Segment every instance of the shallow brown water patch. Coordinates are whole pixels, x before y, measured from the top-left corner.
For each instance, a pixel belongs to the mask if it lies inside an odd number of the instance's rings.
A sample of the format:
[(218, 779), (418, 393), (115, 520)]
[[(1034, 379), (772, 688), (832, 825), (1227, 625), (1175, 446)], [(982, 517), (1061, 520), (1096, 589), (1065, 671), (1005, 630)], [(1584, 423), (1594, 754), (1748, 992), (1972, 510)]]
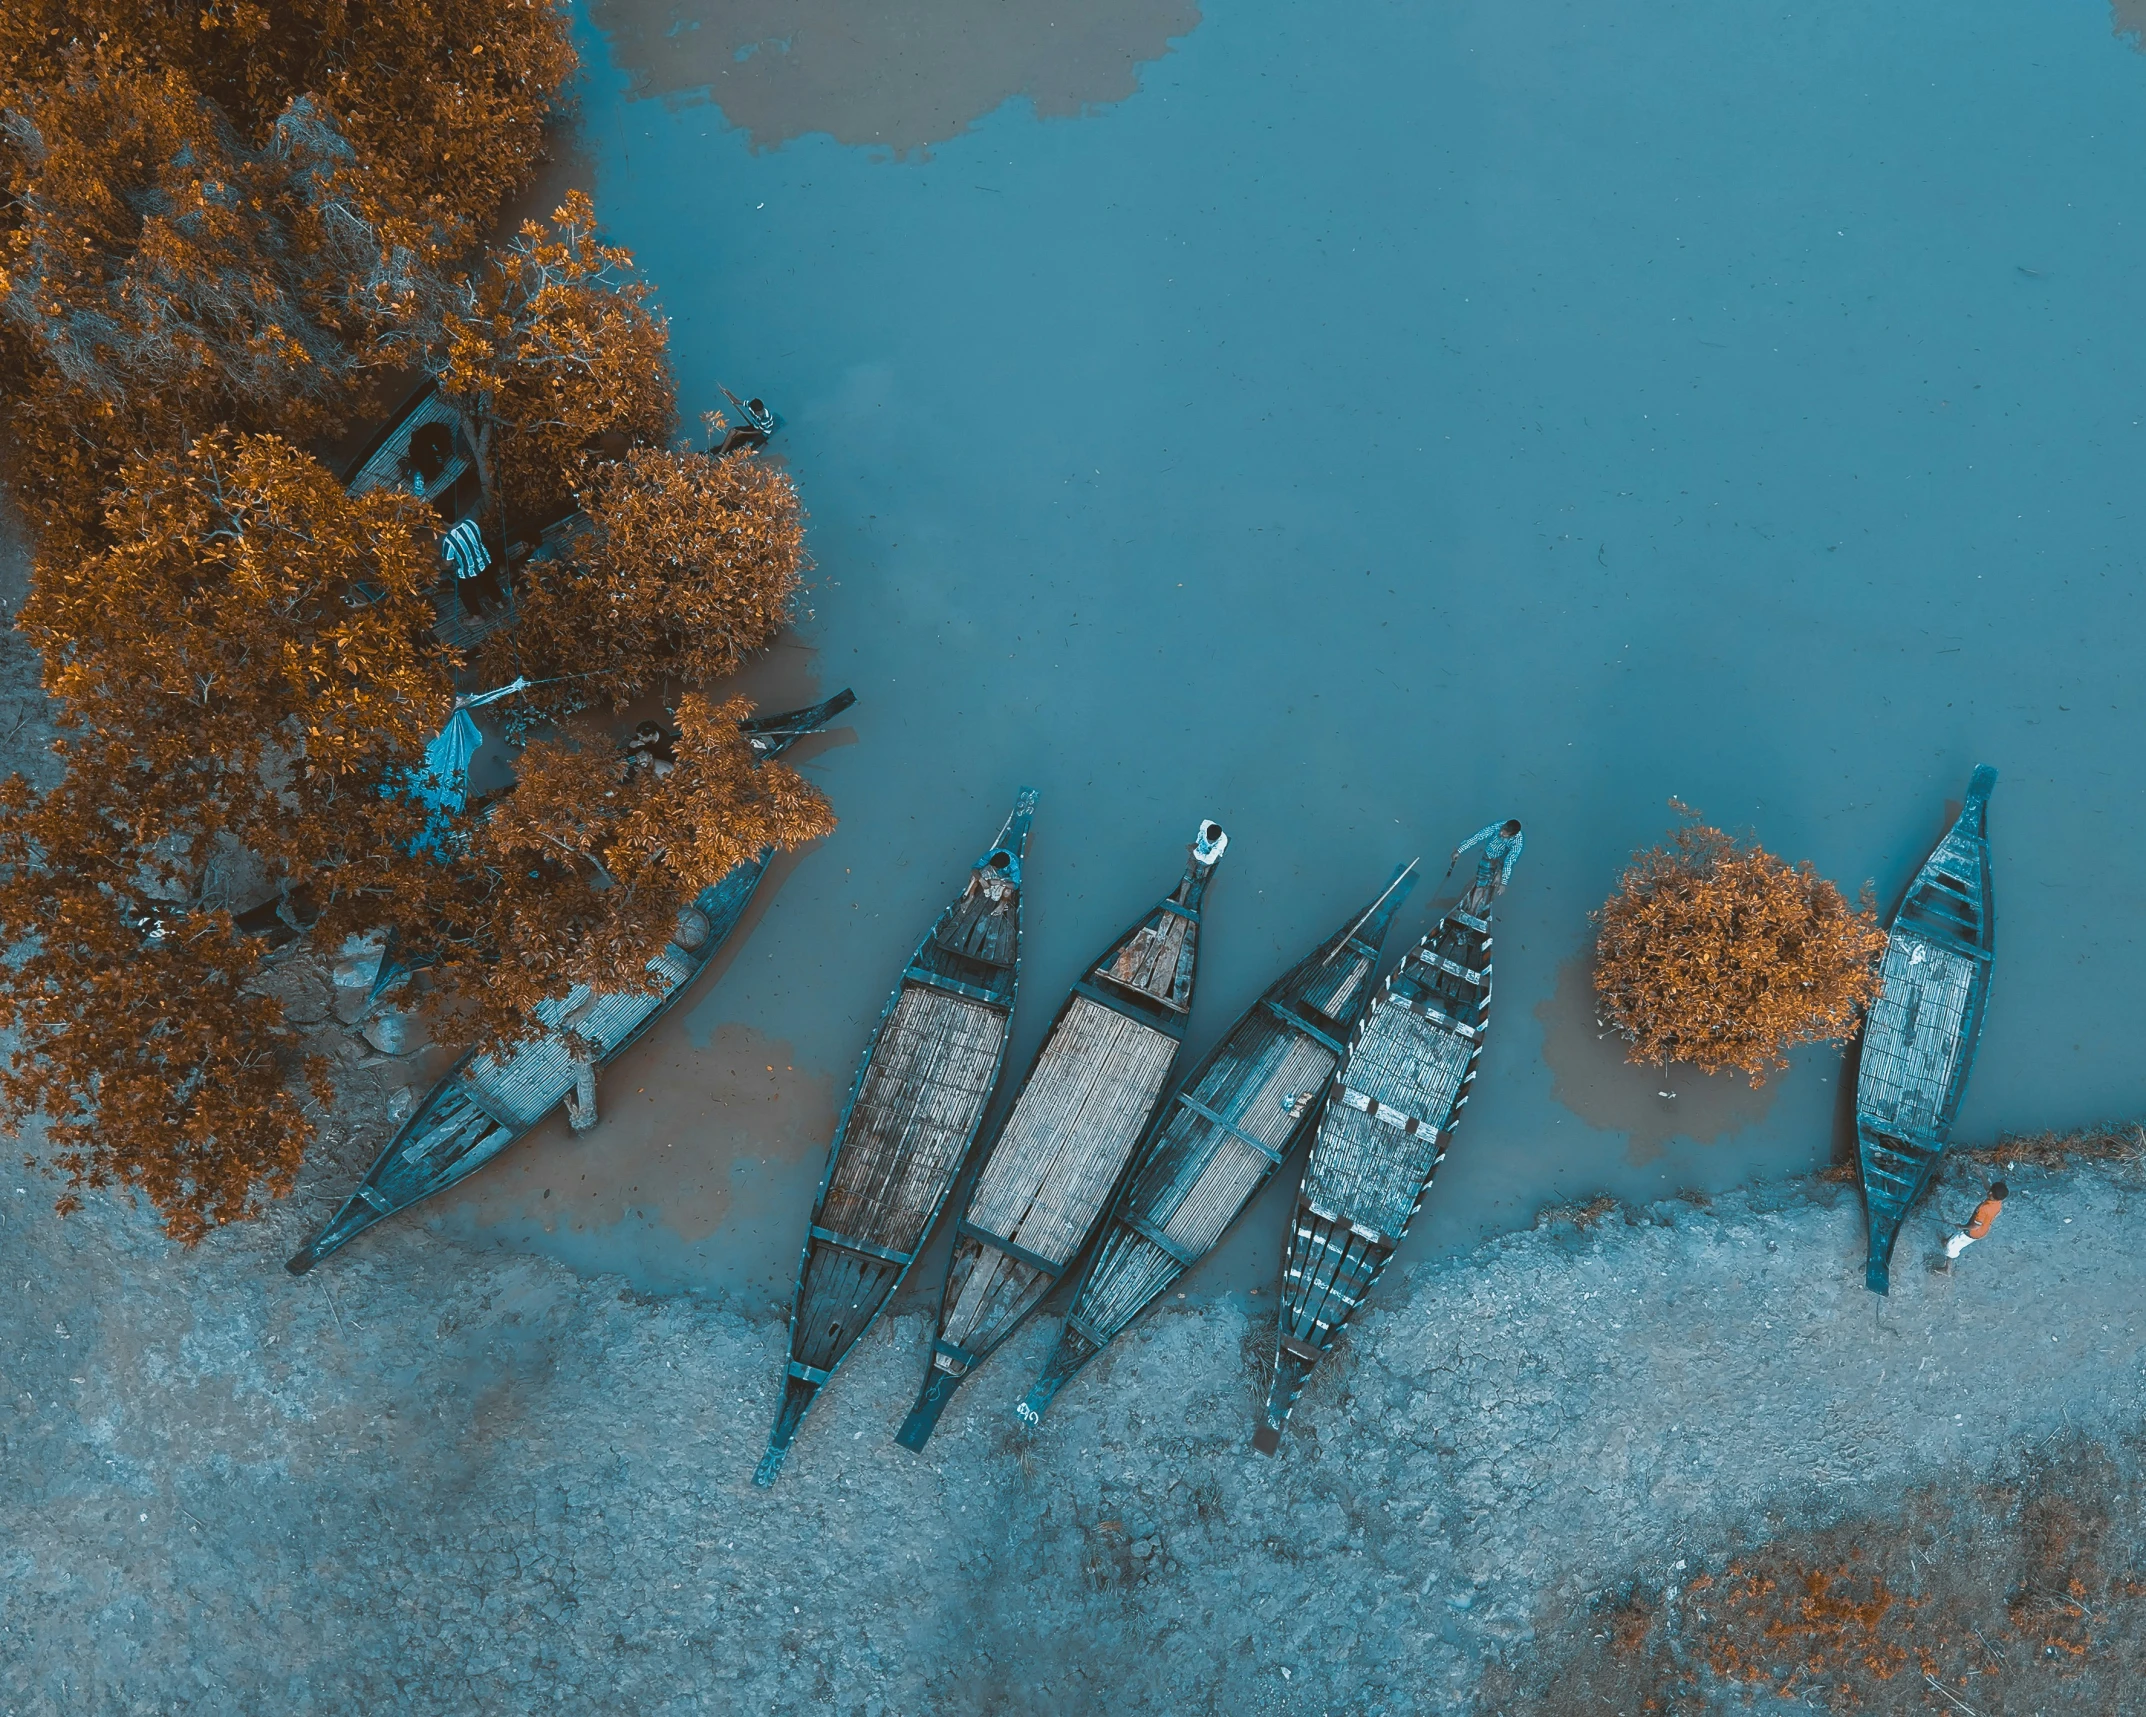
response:
[(457, 1236), (551, 1255), (587, 1274), (616, 1273), (654, 1291), (715, 1290), (752, 1302), (785, 1298), (835, 1117), (833, 1077), (797, 1065), (789, 1046), (742, 1023), (722, 1023), (704, 1045), (695, 1043), (682, 1014), (675, 1015), (604, 1075), (596, 1129), (576, 1137), (558, 1112), (499, 1160), (442, 1201), (441, 1225)]
[(907, 153), (950, 139), (1015, 96), (1027, 96), (1040, 117), (1074, 116), (1091, 106), (1122, 101), (1137, 91), (1140, 65), (1161, 57), (1201, 20), (1195, 0), (1088, 0), (1075, 7), (1052, 0), (597, 0), (592, 14), (641, 96), (711, 100), (762, 149), (808, 133), (828, 133), (839, 142)]
[(1553, 1073), (1555, 1098), (1593, 1127), (1628, 1135), (1630, 1161), (1638, 1166), (1659, 1157), (1673, 1138), (1711, 1144), (1761, 1121), (1776, 1099), (1778, 1078), (1755, 1091), (1740, 1074), (1711, 1075), (1674, 1063), (1667, 1069), (1634, 1066), (1625, 1060), (1623, 1041), (1597, 1023), (1591, 960), (1584, 952), (1561, 965), (1556, 991), (1535, 1009), (1544, 1030), (1544, 1056)]

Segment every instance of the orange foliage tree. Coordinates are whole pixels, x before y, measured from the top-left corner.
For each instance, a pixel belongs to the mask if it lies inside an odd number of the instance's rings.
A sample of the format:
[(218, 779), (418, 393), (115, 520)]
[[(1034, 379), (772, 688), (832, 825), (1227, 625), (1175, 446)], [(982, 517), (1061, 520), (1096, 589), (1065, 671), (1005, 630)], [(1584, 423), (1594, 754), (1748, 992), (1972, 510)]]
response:
[(607, 435), (622, 443), (663, 439), (675, 422), (675, 388), (669, 360), (667, 324), (648, 304), (653, 290), (637, 273), (630, 252), (597, 240), (593, 206), (583, 193), (573, 192), (545, 224), (525, 221), (514, 242), (489, 252), (479, 272), (443, 283), (437, 331), (413, 299), (404, 334), (429, 361), (444, 397), (462, 416), (488, 503), (502, 509), (507, 532), (557, 515), (569, 500), (580, 450)]
[[(17, 1050), (0, 1078), (0, 1103), (15, 1122), (44, 1113), (56, 1163), (82, 1184), (140, 1187), (182, 1239), (246, 1211), (256, 1191), (287, 1191), (309, 1128), (287, 1083), (295, 1069), (278, 1005), (241, 990), (260, 953), (231, 924), (233, 871), (308, 883), (376, 850), (399, 851), (423, 824), (417, 807), (377, 790), (384, 772), (417, 756), (451, 708), (447, 658), (429, 643), (430, 546), (412, 528), (413, 501), (379, 493), (353, 500), (317, 463), (278, 440), (219, 433), (129, 468), (106, 517), (112, 548), (40, 578), (23, 613), (61, 704), (63, 779), (41, 797), (15, 776), (0, 794), (0, 937), (25, 952), (0, 968), (0, 1026), (17, 1034)], [(320, 1096), (325, 1070), (302, 1069)]]
[(12, 475), (49, 547), (94, 536), (103, 492), (126, 457), (226, 423), (302, 436), (320, 431), (385, 315), (410, 296), (406, 282), (466, 241), (535, 165), (546, 116), (574, 65), (563, 13), (551, 0), (390, 0), (358, 9), (338, 0), (294, 0), (273, 8), (240, 0), (18, 0), (0, 17), (0, 389), (8, 400)]
[(347, 384), (355, 365), (335, 303), (369, 237), (338, 206), (349, 145), (303, 103), (294, 104), (259, 148), (249, 147), (179, 73), (141, 67), (115, 51), (72, 55), (63, 82), (28, 93), (1, 115), (12, 221), (0, 240), (0, 307), (18, 360), (11, 412), (18, 481), (48, 543), (92, 540), (100, 501), (115, 462), (131, 450), (174, 443), (228, 421), (305, 432), (324, 426), (327, 402)]
[(1596, 913), (1595, 979), (1601, 1019), (1626, 1040), (1628, 1060), (1642, 1065), (1682, 1061), (1710, 1073), (1733, 1067), (1756, 1084), (1786, 1065), (1786, 1051), (1801, 1045), (1843, 1039), (1878, 991), (1877, 962), (1886, 941), (1867, 888), (1856, 909), (1808, 861), (1792, 866), (1753, 843), (1740, 843), (1673, 801), (1687, 819), (1668, 845), (1636, 854), (1610, 898)]
[(623, 703), (668, 679), (700, 684), (736, 672), (750, 654), (768, 644), (787, 620), (806, 563), (802, 508), (787, 475), (747, 454), (712, 455), (638, 447), (622, 459), (587, 465), (580, 500), (588, 522), (563, 556), (531, 563), (523, 577), (519, 624), (489, 640), (478, 661), (485, 672), (501, 681), (518, 673), (535, 680), (570, 673), (573, 697)]
[(0, 972), (0, 1027), (19, 1034), (17, 1057), (0, 1078), (0, 1106), (14, 1122), (45, 1114), (55, 1163), (82, 1184), (139, 1187), (187, 1240), (287, 1189), (311, 1127), (292, 1076), (325, 1095), (324, 1068), (299, 1064), (277, 1005), (243, 988), (262, 950), (235, 931), (231, 909), (267, 889), (304, 905), (318, 946), (383, 929), (425, 960), (432, 997), (463, 1033), (495, 1042), (527, 1034), (534, 1004), (579, 984), (637, 985), (691, 898), (763, 847), (795, 847), (832, 827), (826, 801), (786, 765), (760, 762), (737, 725), (748, 707), (685, 695), (672, 768), (629, 768), (609, 739), (594, 730), (529, 746), (511, 792), (443, 819), (403, 789), (452, 710), (452, 656), (432, 639), (432, 520), (415, 498), (388, 490), (352, 497), (314, 460), (276, 439), (221, 432), (124, 469), (103, 527), (113, 546), (41, 578), (24, 612), (60, 703), (66, 776), (42, 796), (14, 777), (0, 794), (0, 937), (29, 951)]
[(178, 71), (245, 136), (258, 140), (295, 97), (308, 96), (334, 117), (362, 153), (380, 192), (467, 230), (483, 226), (526, 182), (543, 155), (543, 126), (576, 68), (565, 7), (554, 0), (332, 0), (12, 0), (0, 12), (0, 88), (13, 90), (57, 84), (69, 59), (87, 44), (119, 44), (146, 65)]
[(690, 692), (679, 703), (675, 763), (668, 771), (623, 766), (615, 747), (597, 735), (531, 744), (523, 753), (516, 786), (471, 829), (467, 861), (491, 887), (466, 894), (481, 916), (482, 959), (460, 959), (451, 987), (473, 1028), (502, 1040), (528, 1034), (530, 1012), (539, 1000), (563, 995), (577, 982), (615, 991), (655, 987), (647, 965), (672, 934), (680, 911), (739, 864), (767, 848), (791, 849), (828, 833), (834, 822), (824, 797), (785, 764), (760, 761), (737, 724), (751, 712), (743, 698), (717, 704)]
[(661, 451), (676, 415), (665, 326), (627, 252), (600, 242), (583, 196), (460, 272), (455, 250), (526, 175), (571, 57), (554, 0), (296, 0), (289, 6), (26, 0), (0, 16), (0, 361), (15, 484), (41, 529), (24, 627), (43, 652), (65, 776), (44, 794), (15, 777), (0, 788), (0, 1020), (19, 1046), (0, 1078), (0, 1120), (45, 1117), (51, 1160), (79, 1186), (136, 1188), (187, 1241), (287, 1190), (328, 1086), (272, 999), (249, 987), (263, 949), (232, 915), (268, 897), (321, 948), (386, 931), (457, 1030), (495, 1045), (527, 1032), (533, 1005), (579, 984), (638, 985), (685, 903), (752, 853), (814, 839), (832, 824), (824, 799), (782, 764), (760, 764), (737, 726), (745, 706), (682, 697), (674, 764), (632, 769), (593, 725), (528, 748), (515, 784), (491, 803), (443, 814), (410, 791), (426, 746), (450, 716), (459, 661), (433, 635), (438, 518), (409, 495), (351, 496), (293, 440), (334, 425), (369, 367), (428, 368), (471, 431), (493, 516), (525, 527), (582, 491), (592, 520), (570, 557), (526, 574), (524, 672), (574, 674), (579, 706), (730, 673), (782, 623), (803, 565), (802, 515), (786, 477), (753, 463)]

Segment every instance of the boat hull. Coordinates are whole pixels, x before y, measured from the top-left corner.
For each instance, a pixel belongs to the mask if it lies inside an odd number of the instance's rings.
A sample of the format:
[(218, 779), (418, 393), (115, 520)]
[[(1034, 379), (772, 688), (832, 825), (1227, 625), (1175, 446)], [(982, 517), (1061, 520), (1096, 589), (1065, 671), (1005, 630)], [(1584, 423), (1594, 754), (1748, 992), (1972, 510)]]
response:
[(1273, 1377), (1254, 1445), (1264, 1454), (1277, 1452), (1283, 1425), (1312, 1374), (1368, 1295), (1420, 1209), (1470, 1094), (1489, 1021), (1492, 973), (1491, 903), (1504, 882), (1480, 879), (1454, 908), (1441, 917), (1380, 987), (1352, 1041), (1322, 1114), (1297, 1197), (1283, 1260)]
[(1858, 1065), (1857, 1132), (1868, 1227), (1866, 1286), (1881, 1294), (1889, 1291), (1891, 1258), (1902, 1223), (1937, 1175), (1972, 1072), (1986, 1010), (1993, 967), (1994, 922), (1987, 829), (1987, 801), (1997, 776), (1986, 765), (1975, 770), (1961, 813), (1912, 881), (1892, 924), (1880, 968), (1881, 988), (1865, 1020)]
[(1350, 1034), (1365, 1012), (1387, 930), (1414, 880), (1412, 864), (1399, 870), (1384, 893), (1273, 983), (1196, 1068), (1154, 1120), (1080, 1282), (1056, 1348), (1016, 1414), (1037, 1424), (1059, 1390), (1182, 1274), (1206, 1256), (1316, 1127), (1319, 1109)]
[(771, 1485), (810, 1407), (899, 1286), (934, 1225), (974, 1139), (1003, 1065), (1014, 1005), (1018, 965), (1020, 868), (1037, 796), (1025, 790), (994, 844), (974, 866), (967, 886), (918, 943), (868, 1045), (836, 1132), (802, 1248), (781, 1402), (755, 1483)]
[(1111, 946), (1070, 993), (970, 1182), (950, 1257), (931, 1360), (917, 1400), (896, 1438), (912, 1451), (923, 1448), (954, 1391), (1030, 1317), (1088, 1243), (1163, 1093), (1180, 1049), (1193, 996), (1202, 900), (1226, 839), (1214, 824), (1204, 824), (1191, 861), (1173, 893)]

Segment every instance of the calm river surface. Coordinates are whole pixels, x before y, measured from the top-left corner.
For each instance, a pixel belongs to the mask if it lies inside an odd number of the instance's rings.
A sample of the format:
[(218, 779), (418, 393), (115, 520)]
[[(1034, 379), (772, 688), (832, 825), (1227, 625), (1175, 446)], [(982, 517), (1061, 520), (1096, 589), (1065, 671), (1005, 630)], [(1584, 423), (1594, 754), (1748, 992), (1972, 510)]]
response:
[[(1123, 0), (601, 0), (584, 18), (579, 177), (663, 291), (688, 413), (719, 403), (718, 383), (768, 398), (813, 520), (813, 615), (751, 680), (771, 702), (854, 685), (853, 728), (807, 763), (842, 817), (836, 835), (783, 870), (716, 977), (613, 1078), (602, 1130), (533, 1140), (432, 1218), (465, 1239), (536, 1247), (651, 1286), (783, 1300), (835, 1109), (900, 964), (1025, 783), (1038, 789), (1015, 1074), (1080, 966), (1173, 881), (1196, 819), (1213, 814), (1233, 836), (1210, 901), (1191, 1053), (1201, 1052), (1272, 976), (1417, 853), (1435, 882), (1455, 842), (1492, 818), (1524, 818), (1528, 851), (1501, 906), (1496, 1017), (1475, 1102), (1408, 1247), (1419, 1260), (1601, 1190), (1642, 1198), (1819, 1166), (1835, 1147), (1842, 1056), (1811, 1052), (1765, 1091), (1623, 1068), (1595, 1034), (1580, 956), (1619, 865), (1669, 827), (1671, 794), (1891, 907), (1982, 760), (2002, 771), (1991, 812), (2000, 932), (1995, 995), (1961, 1138), (2140, 1113), (2146, 889), (2139, 624), (2146, 445), (2146, 62), (2102, 0), (1737, 8), (1471, 0), (1328, 7)], [(1279, 1183), (1194, 1288), (1267, 1287), (1289, 1188)], [(1428, 883), (1401, 922), (1421, 933)]]

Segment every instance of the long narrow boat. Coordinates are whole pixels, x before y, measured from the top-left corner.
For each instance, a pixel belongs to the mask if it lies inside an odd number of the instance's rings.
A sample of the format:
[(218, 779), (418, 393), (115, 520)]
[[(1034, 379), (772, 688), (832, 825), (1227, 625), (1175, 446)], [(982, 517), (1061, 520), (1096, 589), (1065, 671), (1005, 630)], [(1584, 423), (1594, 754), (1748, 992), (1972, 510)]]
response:
[(1153, 1123), (1081, 1280), (1056, 1348), (1016, 1414), (1035, 1424), (1061, 1388), (1186, 1270), (1204, 1258), (1310, 1132), (1350, 1034), (1365, 1014), (1387, 932), (1414, 879), (1414, 861), (1398, 870), (1384, 893), (1273, 983), (1181, 1086)]
[(1420, 1208), (1469, 1095), (1487, 1029), (1492, 982), (1492, 911), (1520, 850), (1518, 821), (1488, 827), (1468, 843), (1489, 842), (1474, 883), (1385, 980), (1352, 1041), (1319, 1123), (1297, 1199), (1282, 1271), (1274, 1377), (1254, 1445), (1265, 1454), (1278, 1450), (1281, 1428), (1315, 1367), (1368, 1294)]
[(1937, 1171), (1972, 1071), (1986, 1008), (1993, 963), (1994, 932), (1986, 806), (1997, 777), (1993, 767), (1975, 768), (1961, 814), (1914, 878), (1892, 924), (1881, 968), (1881, 993), (1868, 1012), (1862, 1039), (1856, 1108), (1859, 1149), (1868, 1220), (1867, 1287), (1881, 1294), (1889, 1292), (1889, 1264), (1900, 1226)]
[[(562, 1025), (601, 1048), (596, 1067), (613, 1063), (675, 1003), (738, 924), (774, 855), (770, 849), (736, 866), (681, 913), (675, 938), (648, 964), (663, 986), (658, 993), (592, 994), (586, 985), (535, 1010), (545, 1034), (500, 1058), (468, 1051), (452, 1066), (388, 1143), (351, 1196), (285, 1267), (296, 1276), (379, 1221), (461, 1181), (532, 1129), (573, 1091), (578, 1073)], [(749, 719), (741, 725), (760, 762), (778, 755), (852, 705), (855, 695), (847, 689), (823, 703), (793, 712)]]
[(918, 944), (865, 1053), (836, 1134), (807, 1229), (793, 1308), (783, 1394), (755, 1483), (771, 1485), (807, 1411), (898, 1287), (935, 1222), (975, 1137), (1002, 1069), (1015, 1001), (1020, 930), (1021, 867), (1037, 795), (1024, 789), (992, 846), (976, 863), (965, 887)]
[(912, 1451), (923, 1448), (952, 1394), (1034, 1311), (1086, 1245), (1167, 1085), (1184, 1037), (1193, 997), (1202, 898), (1228, 840), (1218, 824), (1201, 823), (1184, 874), (1172, 892), (1112, 945), (1072, 989), (973, 1179), (955, 1231), (932, 1357), (917, 1401), (896, 1438)]

